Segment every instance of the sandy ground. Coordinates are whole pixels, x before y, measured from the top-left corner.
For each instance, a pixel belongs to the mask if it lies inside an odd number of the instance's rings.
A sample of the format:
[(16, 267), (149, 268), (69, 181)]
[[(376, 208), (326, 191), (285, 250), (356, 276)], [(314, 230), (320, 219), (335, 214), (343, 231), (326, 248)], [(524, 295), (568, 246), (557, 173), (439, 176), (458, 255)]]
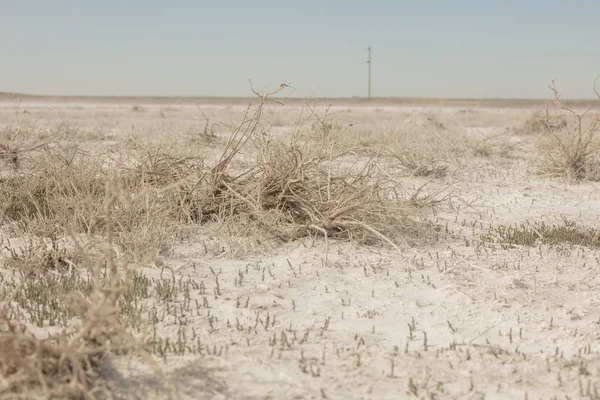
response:
[[(600, 194), (598, 183), (571, 184), (535, 175), (530, 139), (508, 134), (501, 139), (515, 145), (514, 156), (491, 160), (467, 160), (451, 177), (431, 184), (452, 188), (453, 200), (421, 216), (448, 229), (448, 235), (434, 244), (404, 246), (401, 253), (386, 247), (359, 246), (349, 243), (305, 240), (285, 245), (266, 254), (248, 252), (239, 257), (210, 251), (211, 237), (177, 245), (173, 254), (141, 269), (148, 278), (194, 282), (187, 299), (181, 293), (175, 302), (179, 310), (161, 310), (152, 335), (176, 343), (184, 334), (187, 347), (181, 351), (166, 350), (158, 364), (181, 398), (282, 399), (511, 399), (600, 398), (600, 251), (577, 247), (511, 247), (479, 242), (481, 234), (498, 225), (535, 221), (558, 223), (564, 218), (586, 226), (599, 227)], [(129, 105), (85, 104), (46, 104), (37, 100), (19, 104), (4, 102), (0, 107), (0, 124), (27, 126), (48, 131), (46, 139), (76, 140), (90, 150), (115, 145), (128, 136), (147, 143), (159, 142), (176, 147), (187, 147), (209, 119), (217, 136), (227, 134), (229, 124), (244, 113), (244, 105), (169, 105), (140, 105), (141, 112)], [(432, 115), (452, 132), (462, 132), (475, 141), (506, 132), (528, 118), (534, 108), (397, 105), (364, 106), (342, 104), (333, 108), (340, 123), (353, 123), (356, 136), (373, 140), (402, 131), (415, 132)], [(171, 397), (168, 386), (143, 364), (132, 358), (117, 358), (106, 364), (106, 373), (127, 396), (146, 399)], [(299, 111), (297, 105), (273, 108), (267, 117), (283, 135)], [(405, 187), (419, 186), (428, 179), (406, 178)]]

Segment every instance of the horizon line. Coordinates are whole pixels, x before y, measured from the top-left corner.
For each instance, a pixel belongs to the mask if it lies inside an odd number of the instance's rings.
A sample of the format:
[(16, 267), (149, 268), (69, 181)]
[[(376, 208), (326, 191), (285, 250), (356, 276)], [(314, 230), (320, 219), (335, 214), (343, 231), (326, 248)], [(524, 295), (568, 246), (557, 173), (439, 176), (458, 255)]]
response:
[[(329, 97), (325, 96), (305, 97), (299, 97), (282, 96), (277, 94), (273, 94), (268, 97), (280, 101), (304, 101), (317, 100), (324, 101), (328, 100), (359, 101), (367, 102), (372, 101), (394, 101), (398, 102), (417, 101), (454, 101), (477, 102), (496, 101), (505, 102), (509, 101), (518, 102), (545, 102), (554, 100), (551, 96), (544, 98), (510, 97), (439, 97), (417, 96), (371, 96), (370, 98), (365, 96), (337, 96)], [(10, 98), (57, 99), (74, 99), (81, 100), (85, 99), (108, 100), (195, 100), (216, 100), (245, 101), (258, 99), (258, 96), (213, 96), (207, 95), (193, 96), (187, 95), (183, 96), (171, 95), (88, 95), (84, 94), (72, 95), (41, 94), (37, 94), (18, 92), (10, 92), (0, 91), (0, 101), (8, 97)], [(586, 98), (575, 98), (561, 97), (561, 100), (571, 102), (593, 102), (600, 100), (594, 97)]]

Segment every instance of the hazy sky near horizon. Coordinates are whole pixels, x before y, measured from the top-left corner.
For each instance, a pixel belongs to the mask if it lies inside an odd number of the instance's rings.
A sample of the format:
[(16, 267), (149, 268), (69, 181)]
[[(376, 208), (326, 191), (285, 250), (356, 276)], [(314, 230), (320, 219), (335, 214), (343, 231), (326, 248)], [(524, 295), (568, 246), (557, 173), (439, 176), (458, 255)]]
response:
[(367, 95), (367, 46), (373, 49), (373, 96), (478, 98), (548, 98), (551, 94), (546, 86), (555, 77), (564, 97), (590, 98), (593, 79), (600, 70), (600, 0), (558, 0), (398, 0), (394, 1), (316, 0), (194, 1), (120, 0), (0, 0), (0, 91), (63, 95), (216, 96), (250, 96), (249, 79), (259, 88), (276, 86), (288, 80), (296, 90), (285, 93), (292, 96), (345, 97)]

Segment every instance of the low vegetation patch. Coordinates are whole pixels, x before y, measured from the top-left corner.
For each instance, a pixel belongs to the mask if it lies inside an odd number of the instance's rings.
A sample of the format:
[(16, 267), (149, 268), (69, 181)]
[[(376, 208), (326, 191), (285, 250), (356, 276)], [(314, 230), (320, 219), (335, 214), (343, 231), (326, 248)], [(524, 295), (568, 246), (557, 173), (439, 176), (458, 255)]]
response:
[(533, 223), (528, 221), (517, 225), (501, 225), (494, 228), (489, 232), (481, 236), (484, 242), (498, 243), (505, 246), (526, 246), (530, 247), (537, 246), (541, 244), (555, 246), (567, 245), (571, 246), (573, 245), (594, 248), (600, 248), (600, 230), (592, 227), (586, 227), (578, 226), (572, 222), (565, 220), (562, 224), (550, 225), (543, 222), (539, 222)]

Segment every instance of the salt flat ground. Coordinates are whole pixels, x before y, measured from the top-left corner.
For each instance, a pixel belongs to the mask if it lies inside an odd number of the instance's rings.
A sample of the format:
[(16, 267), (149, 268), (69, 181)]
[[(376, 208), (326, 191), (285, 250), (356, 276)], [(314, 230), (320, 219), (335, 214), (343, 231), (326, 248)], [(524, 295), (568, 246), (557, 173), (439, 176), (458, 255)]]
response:
[[(291, 399), (398, 399), (402, 398), (485, 399), (600, 398), (600, 250), (576, 245), (520, 244), (485, 238), (497, 228), (526, 222), (562, 226), (566, 220), (583, 227), (600, 228), (600, 194), (598, 182), (573, 183), (538, 174), (540, 134), (523, 134), (520, 130), (540, 105), (432, 104), (345, 104), (341, 101), (331, 107), (331, 126), (344, 132), (340, 140), (353, 147), (358, 157), (369, 157), (392, 144), (413, 153), (443, 153), (453, 142), (476, 151), (445, 159), (449, 171), (441, 177), (419, 177), (401, 168), (393, 157), (383, 160), (391, 172), (398, 175), (407, 194), (428, 182), (425, 190), (448, 196), (438, 204), (423, 207), (416, 217), (441, 228), (438, 241), (399, 243), (400, 251), (384, 243), (363, 245), (353, 242), (306, 238), (263, 249), (215, 230), (184, 241), (175, 241), (172, 249), (138, 268), (139, 273), (158, 282), (177, 282), (179, 289), (165, 302), (149, 296), (138, 333), (161, 341), (153, 352), (165, 376), (161, 378), (136, 357), (111, 356), (104, 370), (122, 396), (133, 398), (170, 398), (169, 383), (176, 387), (180, 398)], [(244, 104), (159, 104), (95, 102), (88, 100), (46, 102), (37, 99), (0, 102), (0, 123), (6, 129), (28, 129), (29, 135), (20, 147), (46, 142), (75, 145), (91, 153), (131, 151), (153, 146), (186, 154), (202, 153), (209, 159), (219, 152), (233, 126), (240, 121), (246, 108)], [(270, 105), (264, 115), (272, 135), (286, 136), (301, 111), (300, 105)], [(443, 139), (424, 149), (420, 143), (430, 137)], [(157, 310), (154, 323), (147, 317), (152, 309)], [(14, 274), (7, 265), (3, 275)], [(214, 138), (204, 138), (205, 128)]]

